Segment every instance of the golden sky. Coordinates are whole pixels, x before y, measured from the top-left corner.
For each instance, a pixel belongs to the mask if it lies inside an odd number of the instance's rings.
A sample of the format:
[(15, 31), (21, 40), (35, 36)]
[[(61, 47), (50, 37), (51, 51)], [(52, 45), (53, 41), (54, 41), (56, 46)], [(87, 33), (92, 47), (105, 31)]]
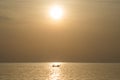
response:
[[(18, 58), (23, 58), (23, 60), (27, 60), (39, 61), (43, 59), (47, 59), (49, 58), (57, 61), (58, 60), (67, 59), (79, 61), (80, 58), (100, 58), (106, 59), (111, 58), (109, 59), (119, 58), (120, 56), (120, 4), (120, 0), (0, 0), (0, 49), (1, 47), (0, 54), (1, 57), (0, 61), (14, 60), (19, 61), (20, 59)], [(63, 12), (63, 16), (59, 19), (55, 19), (51, 18), (50, 13), (50, 9), (55, 5), (59, 6), (62, 10)], [(41, 58), (40, 60), (38, 59)]]

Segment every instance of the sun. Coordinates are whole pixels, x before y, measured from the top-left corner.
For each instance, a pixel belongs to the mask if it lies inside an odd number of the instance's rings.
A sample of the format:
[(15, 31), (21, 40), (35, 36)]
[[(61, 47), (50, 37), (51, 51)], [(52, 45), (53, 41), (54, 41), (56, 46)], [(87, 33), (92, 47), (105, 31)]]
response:
[(52, 7), (51, 7), (50, 11), (50, 15), (52, 19), (61, 19), (63, 16), (63, 10), (60, 6), (56, 5)]

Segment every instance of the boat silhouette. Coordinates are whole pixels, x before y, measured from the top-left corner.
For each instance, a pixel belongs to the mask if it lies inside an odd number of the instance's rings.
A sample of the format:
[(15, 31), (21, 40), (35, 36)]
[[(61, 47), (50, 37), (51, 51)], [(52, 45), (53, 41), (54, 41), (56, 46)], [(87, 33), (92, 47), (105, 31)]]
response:
[(52, 67), (60, 67), (60, 65), (58, 63), (57, 65), (53, 64)]

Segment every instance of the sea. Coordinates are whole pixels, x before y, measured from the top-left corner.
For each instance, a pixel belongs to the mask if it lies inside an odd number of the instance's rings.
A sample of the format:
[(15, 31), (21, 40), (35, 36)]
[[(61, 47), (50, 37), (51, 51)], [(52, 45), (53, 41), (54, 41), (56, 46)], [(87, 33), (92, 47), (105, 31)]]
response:
[[(50, 62), (46, 63), (0, 63), (0, 80), (120, 80), (120, 63), (66, 63), (68, 62), (61, 63), (63, 62), (59, 63)], [(59, 66), (52, 66), (54, 65), (61, 65)]]

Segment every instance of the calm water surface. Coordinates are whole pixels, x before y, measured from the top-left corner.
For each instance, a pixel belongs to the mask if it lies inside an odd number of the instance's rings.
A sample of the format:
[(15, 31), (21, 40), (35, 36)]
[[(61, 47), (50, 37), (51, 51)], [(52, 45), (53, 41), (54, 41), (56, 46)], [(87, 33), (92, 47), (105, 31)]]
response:
[(59, 67), (54, 67), (50, 66), (54, 63), (0, 63), (0, 80), (120, 80), (120, 63), (113, 63), (115, 64), (109, 63), (93, 63), (95, 64), (91, 63), (61, 63), (61, 66)]

